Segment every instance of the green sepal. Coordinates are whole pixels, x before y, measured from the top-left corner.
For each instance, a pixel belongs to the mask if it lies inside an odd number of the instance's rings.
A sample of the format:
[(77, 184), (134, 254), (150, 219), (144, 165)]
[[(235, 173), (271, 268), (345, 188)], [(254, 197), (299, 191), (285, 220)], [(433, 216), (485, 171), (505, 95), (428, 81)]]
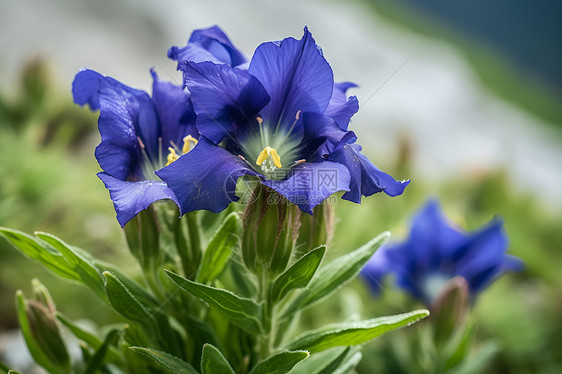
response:
[(289, 268), (286, 270), (275, 280), (271, 289), (271, 301), (275, 303), (283, 299), (291, 290), (306, 287), (318, 269), (326, 251), (326, 246), (322, 245), (303, 256)]
[(355, 278), (363, 267), (376, 251), (390, 236), (390, 232), (384, 232), (373, 239), (361, 247), (349, 253), (343, 255), (320, 268), (306, 289), (292, 302), (283, 311), (281, 318), (287, 318), (297, 311), (305, 308), (321, 300), (337, 290)]
[(176, 248), (182, 264), (183, 271), (185, 276), (191, 279), (194, 278), (200, 263), (202, 255), (201, 244), (201, 235), (198, 217), (199, 211), (194, 211), (186, 214), (179, 220), (176, 222), (173, 235), (176, 242)]
[(284, 351), (271, 356), (260, 362), (250, 371), (250, 374), (285, 374), (290, 372), (296, 364), (309, 357), (309, 352), (301, 350), (295, 351)]
[(234, 212), (227, 216), (221, 225), (216, 231), (207, 248), (201, 262), (196, 279), (197, 282), (207, 284), (216, 278), (223, 270), (227, 263), (231, 253), (239, 244), (241, 232), (241, 220), (238, 214)]
[(261, 309), (260, 305), (249, 299), (238, 296), (228, 290), (211, 287), (206, 285), (191, 281), (165, 269), (166, 274), (181, 288), (193, 296), (202, 300), (228, 318), (235, 324), (245, 330), (253, 334), (262, 331), (261, 320)]
[(190, 364), (176, 357), (165, 352), (143, 347), (138, 347), (134, 346), (129, 348), (129, 349), (146, 357), (147, 357), (153, 361), (158, 365), (160, 369), (164, 369), (166, 373), (175, 374), (200, 374)]
[(159, 241), (159, 225), (156, 213), (152, 206), (140, 212), (130, 221), (123, 227), (125, 236), (130, 252), (137, 260), (141, 267), (145, 271), (150, 271), (158, 266), (163, 258), (163, 254), (160, 250)]
[(233, 374), (235, 373), (229, 363), (220, 351), (220, 350), (210, 344), (205, 344), (203, 347), (201, 362), (201, 374)]
[(346, 322), (327, 326), (300, 336), (286, 347), (291, 350), (306, 349), (312, 353), (322, 351), (331, 347), (344, 346), (350, 346), (362, 344), (374, 339), (383, 334), (401, 327), (408, 326), (428, 316), (430, 311), (424, 310), (420, 310), (397, 315), (381, 317), (369, 320), (354, 322)]

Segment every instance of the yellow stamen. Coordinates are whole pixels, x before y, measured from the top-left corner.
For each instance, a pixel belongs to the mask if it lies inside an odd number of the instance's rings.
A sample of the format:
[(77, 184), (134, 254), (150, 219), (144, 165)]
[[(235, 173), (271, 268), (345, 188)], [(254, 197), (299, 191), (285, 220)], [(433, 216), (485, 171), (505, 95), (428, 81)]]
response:
[(301, 111), (300, 109), (299, 112), (298, 110), (295, 117), (297, 121), (298, 119), (299, 121)]
[(263, 119), (261, 117), (257, 117), (256, 119), (259, 125), (261, 125), (263, 123)]
[(167, 166), (171, 164), (172, 162), (176, 161), (179, 157), (176, 153), (174, 148), (170, 147), (167, 149), (169, 150), (169, 154), (167, 156), (167, 164), (164, 166)]
[(282, 166), (280, 158), (275, 148), (274, 148), (267, 146), (261, 152), (258, 156), (256, 163), (260, 167), (264, 161), (268, 158), (271, 157), (271, 158), (273, 162), (276, 167), (281, 168)]
[(182, 150), (183, 154), (185, 154), (192, 150), (197, 144), (198, 142), (198, 140), (194, 138), (190, 135), (187, 135), (187, 136), (183, 138), (183, 142), (184, 142)]

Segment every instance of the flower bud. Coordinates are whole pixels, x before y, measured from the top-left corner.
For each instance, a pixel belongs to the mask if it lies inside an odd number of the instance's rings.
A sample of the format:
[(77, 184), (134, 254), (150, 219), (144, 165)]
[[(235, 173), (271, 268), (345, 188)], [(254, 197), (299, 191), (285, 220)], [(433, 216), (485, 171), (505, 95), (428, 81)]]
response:
[(245, 265), (251, 270), (255, 272), (259, 269), (264, 269), (270, 271), (270, 276), (281, 273), (285, 268), (292, 254), (299, 231), (300, 223), (300, 211), (298, 207), (273, 190), (268, 187), (258, 184), (255, 189), (252, 201), (246, 208), (243, 218), (244, 228), (242, 242), (242, 252)]
[(143, 270), (152, 269), (159, 265), (162, 259), (162, 254), (159, 248), (159, 223), (153, 206), (150, 206), (149, 208), (140, 212), (130, 221), (125, 225), (124, 230), (128, 246), (130, 251), (137, 260)]
[(21, 291), (16, 292), (16, 300), (20, 325), (28, 347), (36, 362), (45, 367), (48, 371), (65, 372), (70, 372), (70, 361), (68, 353), (60, 331), (59, 324), (56, 318), (55, 304), (47, 290), (37, 279), (32, 280), (34, 298), (27, 300)]
[(432, 314), (432, 318), (435, 322), (435, 332), (437, 341), (447, 341), (453, 332), (462, 325), (470, 306), (468, 282), (464, 278), (459, 276), (451, 279), (432, 303), (430, 309)]
[(326, 202), (323, 202), (313, 208), (313, 215), (303, 214), (300, 219), (301, 225), (300, 234), (297, 243), (297, 257), (300, 257), (309, 252), (309, 251), (322, 245), (328, 245), (334, 233), (335, 227), (335, 214), (333, 205)]

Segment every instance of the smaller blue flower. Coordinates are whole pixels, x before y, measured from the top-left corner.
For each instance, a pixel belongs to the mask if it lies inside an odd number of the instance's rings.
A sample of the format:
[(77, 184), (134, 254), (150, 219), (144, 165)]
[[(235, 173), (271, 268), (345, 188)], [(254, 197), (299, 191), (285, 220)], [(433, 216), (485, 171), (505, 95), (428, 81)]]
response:
[(444, 291), (449, 281), (458, 276), (466, 280), (472, 297), (484, 289), (498, 276), (509, 270), (522, 270), (523, 264), (520, 259), (506, 254), (508, 239), (505, 233), (501, 219), (495, 219), (482, 228), (470, 233), (463, 232), (452, 226), (443, 215), (437, 201), (431, 199), (414, 218), (409, 238), (404, 242), (392, 245), (386, 245), (379, 249), (361, 272), (374, 292), (379, 292), (382, 278), (389, 274), (393, 275), (398, 286), (425, 303), (429, 306)]
[(158, 200), (169, 199), (179, 205), (176, 195), (166, 184), (155, 175), (154, 171), (177, 159), (181, 154), (186, 153), (197, 143), (198, 133), (195, 123), (195, 116), (189, 95), (182, 88), (160, 80), (153, 71), (153, 97), (142, 91), (131, 88), (109, 77), (105, 77), (91, 70), (82, 70), (77, 74), (73, 83), (74, 102), (81, 105), (89, 104), (92, 110), (100, 110), (98, 125), (102, 141), (96, 148), (95, 155), (103, 171), (97, 174), (108, 189), (117, 214), (117, 219), (122, 227), (139, 213)]

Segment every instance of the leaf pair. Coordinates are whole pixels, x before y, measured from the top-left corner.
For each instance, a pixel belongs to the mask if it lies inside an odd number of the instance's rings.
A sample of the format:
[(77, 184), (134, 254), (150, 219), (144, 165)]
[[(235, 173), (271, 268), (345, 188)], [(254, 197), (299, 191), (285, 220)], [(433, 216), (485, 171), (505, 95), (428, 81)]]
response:
[(94, 265), (90, 259), (83, 255), (81, 251), (74, 247), (70, 246), (60, 239), (50, 234), (40, 232), (36, 232), (34, 237), (16, 230), (0, 227), (0, 234), (17, 250), (26, 256), (30, 258), (38, 261), (55, 274), (71, 281), (76, 281), (85, 285), (89, 288), (101, 299), (108, 302), (104, 284), (104, 279), (100, 271)]

